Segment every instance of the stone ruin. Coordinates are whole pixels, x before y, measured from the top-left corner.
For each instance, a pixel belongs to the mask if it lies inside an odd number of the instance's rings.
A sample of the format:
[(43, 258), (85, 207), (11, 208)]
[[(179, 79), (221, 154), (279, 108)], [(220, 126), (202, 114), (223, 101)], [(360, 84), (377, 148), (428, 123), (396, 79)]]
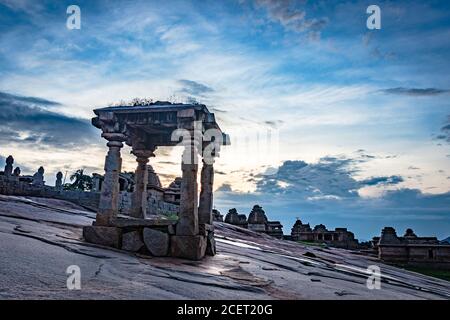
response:
[[(160, 215), (171, 216), (178, 215), (180, 202), (180, 198), (181, 178), (177, 176), (174, 180), (167, 188), (163, 187), (157, 174), (151, 165), (147, 165), (148, 176), (147, 187), (147, 207), (146, 211), (148, 215)], [(135, 174), (121, 172), (119, 175), (119, 204), (118, 213), (126, 215), (132, 215), (131, 211), (132, 207), (133, 194), (135, 186)], [(93, 183), (92, 192), (101, 192), (104, 180), (104, 176), (94, 172), (92, 180)]]
[(358, 240), (355, 239), (353, 233), (347, 230), (347, 228), (335, 228), (335, 230), (329, 230), (322, 224), (317, 225), (312, 229), (309, 224), (303, 224), (300, 219), (297, 219), (291, 230), (290, 240), (297, 241), (311, 242), (320, 243), (325, 243), (332, 246), (341, 248), (350, 249), (354, 249), (358, 247)]
[(10, 154), (7, 159), (4, 171), (0, 173), (0, 194), (20, 196), (28, 196), (52, 198), (70, 201), (91, 210), (97, 207), (99, 202), (100, 194), (95, 192), (83, 192), (72, 190), (63, 190), (63, 175), (60, 171), (56, 175), (56, 179), (55, 186), (49, 186), (45, 184), (44, 176), (45, 170), (42, 166), (32, 175), (21, 175), (21, 170), (18, 166), (12, 171), (14, 159)]
[(225, 223), (233, 224), (234, 225), (251, 230), (256, 232), (265, 233), (276, 238), (283, 239), (283, 233), (282, 229), (283, 227), (279, 221), (269, 221), (262, 207), (258, 205), (254, 205), (249, 215), (248, 220), (245, 214), (239, 214), (235, 208), (230, 209), (225, 218)]
[(247, 228), (248, 224), (246, 215), (244, 214), (240, 214), (238, 213), (236, 208), (233, 208), (229, 210), (225, 217), (225, 223), (231, 224), (234, 225), (245, 228)]
[[(167, 102), (157, 102), (143, 106), (126, 106), (110, 107), (94, 110), (97, 117), (92, 119), (93, 125), (102, 130), (102, 137), (107, 140), (108, 151), (105, 161), (105, 171), (96, 219), (92, 226), (84, 227), (83, 234), (86, 241), (97, 244), (109, 246), (135, 252), (148, 252), (155, 256), (169, 256), (198, 260), (206, 255), (215, 255), (214, 229), (212, 212), (213, 204), (213, 159), (219, 155), (220, 145), (229, 144), (229, 139), (221, 130), (215, 120), (214, 114), (209, 112), (206, 106), (198, 104), (171, 104)], [(176, 189), (179, 185), (179, 212), (177, 220), (151, 218), (147, 217), (147, 207), (148, 163), (158, 146), (177, 146), (181, 143), (184, 149), (181, 163), (182, 175), (180, 180), (169, 188)], [(130, 216), (119, 215), (119, 180), (122, 162), (120, 151), (124, 143), (130, 146), (138, 164), (134, 176), (135, 183), (131, 201)], [(197, 176), (199, 155), (203, 157), (200, 177), (201, 185), (200, 195), (198, 195)], [(211, 128), (216, 136), (207, 135)], [(211, 157), (206, 158), (208, 149)]]
[(450, 244), (442, 243), (435, 237), (419, 237), (414, 233), (412, 229), (407, 229), (403, 237), (397, 236), (395, 228), (390, 227), (384, 227), (380, 237), (374, 237), (374, 241), (378, 239), (378, 243), (374, 246), (378, 251), (378, 257), (385, 262), (401, 265), (435, 268), (440, 269), (450, 269)]

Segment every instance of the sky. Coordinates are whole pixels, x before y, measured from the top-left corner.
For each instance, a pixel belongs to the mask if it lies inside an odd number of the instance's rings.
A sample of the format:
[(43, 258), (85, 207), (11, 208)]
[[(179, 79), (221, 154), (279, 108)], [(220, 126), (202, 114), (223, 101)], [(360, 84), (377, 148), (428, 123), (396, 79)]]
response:
[[(361, 240), (369, 240), (387, 226), (394, 226), (401, 235), (409, 226), (420, 236), (450, 237), (450, 3), (443, 1), (276, 1), (272, 0), (180, 1), (54, 1), (0, 0), (0, 168), (8, 155), (13, 155), (23, 174), (32, 174), (43, 164), (47, 183), (52, 184), (58, 171), (71, 173), (80, 168), (89, 173), (102, 173), (106, 147), (99, 131), (90, 124), (94, 109), (137, 97), (176, 102), (198, 101), (207, 105), (224, 131), (230, 135), (232, 145), (223, 148), (215, 166), (215, 207), (225, 214), (232, 207), (247, 215), (254, 204), (262, 205), (270, 220), (281, 220), (286, 235), (297, 218), (312, 225), (323, 223), (330, 228), (347, 227)], [(165, 185), (181, 173), (179, 148), (159, 148), (151, 162)], [(381, 9), (381, 29), (368, 30), (366, 9), (373, 3)], [(80, 29), (67, 29), (67, 6), (79, 5), (81, 16)], [(123, 148), (123, 171), (133, 171), (137, 163), (127, 148)]]

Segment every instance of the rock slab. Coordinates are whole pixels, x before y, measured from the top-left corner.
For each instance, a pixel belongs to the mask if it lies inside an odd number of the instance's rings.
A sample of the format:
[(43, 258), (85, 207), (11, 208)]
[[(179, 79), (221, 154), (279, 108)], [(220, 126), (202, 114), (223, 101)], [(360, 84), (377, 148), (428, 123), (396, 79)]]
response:
[(117, 248), (120, 248), (121, 229), (113, 227), (95, 226), (84, 226), (83, 229), (83, 236), (86, 241), (90, 243)]
[(176, 235), (171, 237), (171, 255), (174, 257), (183, 258), (191, 260), (198, 260), (202, 259), (205, 255), (207, 244), (206, 237), (200, 235), (194, 236), (178, 236)]
[(156, 230), (149, 228), (143, 228), (143, 236), (144, 242), (146, 247), (153, 256), (167, 256), (169, 249), (169, 234)]
[(144, 245), (143, 241), (141, 239), (140, 235), (138, 231), (134, 231), (123, 234), (122, 241), (122, 250), (130, 251), (132, 252), (136, 252), (140, 250)]

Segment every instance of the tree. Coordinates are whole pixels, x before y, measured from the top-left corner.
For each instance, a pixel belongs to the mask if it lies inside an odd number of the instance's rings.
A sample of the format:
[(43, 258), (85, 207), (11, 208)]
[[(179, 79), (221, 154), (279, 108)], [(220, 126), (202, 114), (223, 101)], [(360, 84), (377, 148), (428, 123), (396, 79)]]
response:
[(70, 176), (70, 181), (74, 181), (73, 183), (64, 185), (64, 188), (68, 190), (81, 190), (83, 191), (92, 189), (92, 178), (89, 176), (84, 174), (84, 169), (80, 169)]

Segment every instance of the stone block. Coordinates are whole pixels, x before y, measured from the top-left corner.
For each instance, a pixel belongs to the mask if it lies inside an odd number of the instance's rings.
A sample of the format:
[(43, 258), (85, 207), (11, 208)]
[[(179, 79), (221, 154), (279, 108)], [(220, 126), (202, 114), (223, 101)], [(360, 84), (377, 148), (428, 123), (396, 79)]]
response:
[(214, 232), (208, 232), (207, 241), (206, 251), (206, 255), (211, 256), (217, 255), (216, 254), (216, 245), (214, 236)]
[(132, 252), (136, 252), (140, 250), (144, 245), (143, 241), (141, 240), (140, 233), (137, 231), (131, 231), (133, 232), (124, 233), (122, 237), (122, 250), (130, 251)]
[(143, 236), (144, 242), (146, 247), (153, 256), (167, 256), (169, 249), (169, 236), (167, 233), (149, 228), (144, 228), (143, 232)]
[(95, 226), (84, 226), (83, 229), (83, 236), (86, 241), (90, 243), (117, 248), (120, 248), (121, 229), (113, 227)]
[(202, 235), (207, 236), (208, 232), (213, 232), (214, 230), (214, 225), (208, 224), (199, 224), (199, 234)]
[(163, 227), (172, 225), (176, 223), (176, 221), (172, 220), (164, 219), (158, 218), (160, 219), (143, 219), (130, 217), (118, 216), (109, 220), (112, 226), (123, 228), (128, 227)]
[(176, 233), (175, 228), (175, 226), (173, 225), (169, 225), (167, 228), (167, 230), (170, 235), (174, 235)]
[(206, 237), (200, 235), (194, 236), (178, 236), (176, 235), (171, 237), (171, 255), (174, 257), (183, 258), (191, 260), (198, 260), (202, 259), (205, 255), (206, 249), (207, 244)]

